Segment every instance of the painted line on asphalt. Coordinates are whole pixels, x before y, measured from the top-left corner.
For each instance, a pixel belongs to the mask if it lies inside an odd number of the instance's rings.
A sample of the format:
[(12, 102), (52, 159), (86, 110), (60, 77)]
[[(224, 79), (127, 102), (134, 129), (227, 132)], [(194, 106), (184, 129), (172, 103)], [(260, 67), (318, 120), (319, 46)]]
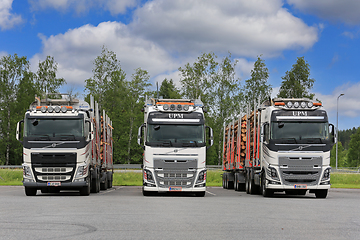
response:
[(206, 190), (206, 193), (210, 194), (214, 196), (215, 196), (217, 195), (213, 193)]

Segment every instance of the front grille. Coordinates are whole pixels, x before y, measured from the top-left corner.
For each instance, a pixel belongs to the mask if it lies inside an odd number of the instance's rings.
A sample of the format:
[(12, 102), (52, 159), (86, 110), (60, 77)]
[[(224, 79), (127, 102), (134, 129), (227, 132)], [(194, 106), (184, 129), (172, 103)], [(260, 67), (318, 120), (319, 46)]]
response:
[(321, 174), (322, 158), (320, 157), (280, 157), (279, 159), (280, 171), (280, 175), (282, 180), (285, 185), (306, 184), (310, 186), (318, 184)]
[(160, 188), (161, 187), (166, 188), (174, 186), (179, 186), (185, 188), (190, 188), (194, 185), (195, 177), (196, 177), (197, 161), (196, 159), (181, 160), (167, 159), (154, 159), (155, 176), (156, 180)]
[(67, 182), (71, 182), (75, 172), (77, 153), (32, 153), (31, 158), (32, 166), (35, 177), (38, 182), (58, 181)]

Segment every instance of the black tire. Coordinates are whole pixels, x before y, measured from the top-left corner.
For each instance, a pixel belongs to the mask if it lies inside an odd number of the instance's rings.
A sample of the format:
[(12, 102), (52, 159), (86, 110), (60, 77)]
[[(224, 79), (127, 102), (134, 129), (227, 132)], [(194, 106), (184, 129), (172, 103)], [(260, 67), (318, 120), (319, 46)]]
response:
[(204, 197), (205, 195), (205, 191), (201, 192), (195, 192), (195, 196), (198, 197)]
[(235, 191), (239, 191), (239, 185), (237, 177), (238, 179), (237, 174), (237, 173), (235, 173), (234, 178), (234, 189)]
[(112, 188), (113, 178), (113, 173), (110, 173), (108, 176), (108, 188)]
[(316, 198), (323, 198), (323, 199), (327, 197), (328, 191), (328, 189), (319, 189), (321, 190), (316, 190), (315, 193)]
[(153, 196), (154, 194), (154, 192), (150, 191), (145, 191), (144, 188), (142, 190), (143, 196)]
[(261, 181), (261, 192), (264, 198), (265, 197), (272, 197), (274, 192), (271, 190), (267, 189), (265, 184), (266, 182), (265, 177), (263, 174)]
[(247, 194), (250, 194), (249, 187), (250, 187), (249, 184), (249, 174), (247, 171), (245, 178), (245, 190)]
[(81, 196), (89, 196), (90, 194), (90, 184), (87, 185), (89, 186), (82, 187), (79, 191)]
[(222, 178), (222, 186), (224, 190), (225, 188), (225, 173), (223, 173)]
[(26, 196), (36, 196), (37, 190), (36, 188), (25, 187), (25, 192)]
[(107, 190), (108, 186), (107, 174), (105, 174), (105, 178), (103, 184), (101, 181), (100, 186), (100, 190)]

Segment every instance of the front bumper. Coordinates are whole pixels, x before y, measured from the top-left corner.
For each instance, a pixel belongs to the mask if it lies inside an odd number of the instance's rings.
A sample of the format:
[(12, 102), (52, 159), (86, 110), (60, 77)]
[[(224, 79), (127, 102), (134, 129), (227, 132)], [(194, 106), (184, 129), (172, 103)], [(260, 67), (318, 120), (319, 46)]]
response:
[(47, 187), (63, 189), (77, 189), (88, 186), (89, 183), (87, 181), (73, 182), (65, 182), (64, 184), (62, 181), (60, 186), (47, 186), (49, 185), (45, 182), (46, 183), (32, 182), (27, 182), (23, 181), (23, 186), (26, 187), (41, 189), (42, 188), (47, 188)]
[(162, 192), (205, 192), (206, 190), (206, 186), (204, 187), (184, 188), (177, 186), (172, 186), (168, 188), (159, 187), (155, 187), (143, 186), (144, 191)]

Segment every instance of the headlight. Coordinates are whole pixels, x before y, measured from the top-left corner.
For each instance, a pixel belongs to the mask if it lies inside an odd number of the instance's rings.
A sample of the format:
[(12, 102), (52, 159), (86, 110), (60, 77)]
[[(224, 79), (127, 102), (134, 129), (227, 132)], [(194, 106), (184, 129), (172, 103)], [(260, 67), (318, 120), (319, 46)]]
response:
[(198, 176), (198, 178), (196, 182), (196, 184), (200, 183), (204, 181), (206, 181), (206, 170), (204, 170), (200, 172)]
[(23, 178), (29, 178), (33, 179), (33, 175), (30, 167), (26, 165), (23, 164)]
[(288, 108), (292, 108), (293, 104), (293, 103), (289, 101), (288, 103), (287, 101), (287, 106)]
[(151, 172), (151, 171), (144, 169), (143, 175), (144, 173), (144, 179), (149, 182), (155, 183), (153, 176)]
[(276, 169), (272, 167), (268, 167), (267, 171), (267, 175), (273, 179), (276, 180), (280, 181), (280, 180), (277, 173)]
[(299, 103), (297, 102), (295, 102), (294, 105), (295, 108), (298, 108), (299, 107)]
[(68, 107), (65, 106), (61, 107), (61, 111), (62, 113), (66, 113), (67, 112), (67, 108)]
[(51, 113), (54, 111), (54, 108), (51, 106), (48, 107), (48, 112)]
[(301, 107), (304, 108), (306, 107), (306, 103), (305, 102), (301, 102)]
[(41, 107), (41, 112), (44, 113), (46, 112), (47, 108), (44, 106)]
[(61, 109), (60, 106), (56, 106), (55, 108), (55, 112), (58, 113), (60, 113)]
[(169, 109), (169, 105), (168, 104), (164, 104), (163, 107), (164, 110), (168, 110)]
[(86, 176), (87, 175), (88, 165), (83, 165), (79, 166), (76, 173), (75, 178), (81, 178)]
[(189, 110), (189, 106), (188, 105), (184, 105), (183, 107), (184, 111), (188, 111)]
[(313, 103), (312, 102), (308, 102), (307, 104), (308, 108), (312, 108), (313, 107)]
[(331, 168), (327, 168), (324, 172), (322, 179), (322, 181), (325, 181), (330, 179), (330, 176)]

